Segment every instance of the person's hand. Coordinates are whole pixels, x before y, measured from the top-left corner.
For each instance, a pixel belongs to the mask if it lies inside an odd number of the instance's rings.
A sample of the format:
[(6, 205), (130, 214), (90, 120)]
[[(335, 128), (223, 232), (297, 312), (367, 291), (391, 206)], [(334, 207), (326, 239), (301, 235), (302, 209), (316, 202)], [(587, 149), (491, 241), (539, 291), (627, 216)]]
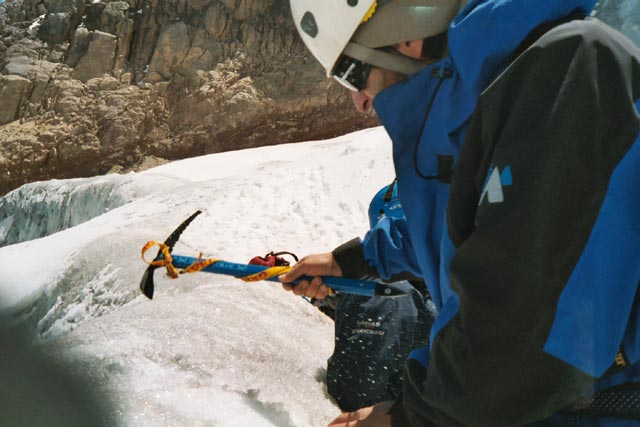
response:
[[(321, 276), (334, 276), (341, 277), (343, 272), (333, 257), (332, 253), (327, 253), (308, 255), (295, 264), (290, 271), (279, 276), (278, 280), (283, 283), (284, 289), (290, 291), (299, 296), (303, 295), (309, 298), (323, 299), (329, 294), (329, 288), (323, 284)], [(290, 283), (304, 275), (313, 276), (313, 280), (301, 280), (296, 286)]]
[(343, 413), (331, 422), (327, 427), (390, 427), (391, 423), (391, 417), (388, 413), (389, 409), (394, 405), (392, 401), (386, 401), (370, 407), (363, 408), (353, 412)]

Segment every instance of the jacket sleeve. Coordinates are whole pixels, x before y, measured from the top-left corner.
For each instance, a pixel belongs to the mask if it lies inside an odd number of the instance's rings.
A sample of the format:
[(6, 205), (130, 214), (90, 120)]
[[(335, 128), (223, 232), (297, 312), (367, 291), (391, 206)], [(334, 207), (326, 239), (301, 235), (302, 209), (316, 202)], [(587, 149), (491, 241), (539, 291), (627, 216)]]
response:
[(388, 281), (420, 279), (419, 269), (407, 227), (406, 220), (402, 218), (385, 217), (368, 231), (363, 239), (354, 239), (333, 250), (333, 255), (342, 270), (345, 277), (377, 276)]
[(428, 367), (418, 374), (407, 371), (402, 405), (394, 408), (398, 421), (406, 417), (413, 426), (446, 425), (503, 426), (520, 425), (546, 418), (589, 392), (594, 383), (611, 366), (636, 308), (640, 270), (640, 149), (639, 130), (640, 66), (638, 53), (631, 43), (593, 19), (563, 25), (546, 34), (524, 53), (483, 93), (477, 106), (453, 177), (447, 219), (451, 250), (443, 254), (448, 272), (443, 279), (453, 292), (440, 315), (449, 319), (435, 331)]

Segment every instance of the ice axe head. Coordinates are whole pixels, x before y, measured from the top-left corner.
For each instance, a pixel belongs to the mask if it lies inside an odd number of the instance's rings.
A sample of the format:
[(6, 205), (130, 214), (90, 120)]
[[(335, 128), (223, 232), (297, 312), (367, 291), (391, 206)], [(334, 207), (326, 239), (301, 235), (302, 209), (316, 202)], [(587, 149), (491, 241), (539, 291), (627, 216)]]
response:
[(145, 271), (140, 282), (140, 291), (148, 298), (152, 300), (154, 291), (154, 272), (157, 267), (153, 266), (149, 266)]
[[(140, 289), (143, 294), (150, 299), (153, 299), (154, 287), (154, 271), (159, 267), (151, 265), (148, 266), (143, 275), (140, 284)], [(180, 236), (186, 228), (202, 211), (198, 210), (177, 227), (166, 240), (164, 243), (169, 247), (169, 252), (172, 251)], [(163, 255), (160, 249), (154, 260), (162, 259)]]

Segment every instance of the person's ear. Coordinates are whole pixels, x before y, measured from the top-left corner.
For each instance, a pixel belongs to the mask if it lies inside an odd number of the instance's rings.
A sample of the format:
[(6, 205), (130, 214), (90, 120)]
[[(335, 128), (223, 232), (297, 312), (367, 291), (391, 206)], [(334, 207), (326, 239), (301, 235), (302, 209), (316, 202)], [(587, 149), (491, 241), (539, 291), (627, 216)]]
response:
[(400, 53), (408, 57), (418, 60), (422, 59), (422, 51), (423, 39), (418, 40), (406, 41), (398, 43), (393, 47)]

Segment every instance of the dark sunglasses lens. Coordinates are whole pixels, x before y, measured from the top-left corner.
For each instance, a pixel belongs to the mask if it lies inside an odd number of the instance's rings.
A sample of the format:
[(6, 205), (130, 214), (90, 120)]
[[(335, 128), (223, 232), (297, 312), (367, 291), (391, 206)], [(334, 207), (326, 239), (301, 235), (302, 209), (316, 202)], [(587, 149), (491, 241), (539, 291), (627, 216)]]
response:
[(359, 91), (365, 87), (372, 67), (368, 64), (347, 56), (342, 56), (338, 62), (333, 72), (333, 76), (341, 83), (349, 89)]
[(447, 40), (447, 33), (446, 32), (424, 39), (422, 51), (423, 56), (430, 58), (441, 58), (444, 54), (446, 48)]

